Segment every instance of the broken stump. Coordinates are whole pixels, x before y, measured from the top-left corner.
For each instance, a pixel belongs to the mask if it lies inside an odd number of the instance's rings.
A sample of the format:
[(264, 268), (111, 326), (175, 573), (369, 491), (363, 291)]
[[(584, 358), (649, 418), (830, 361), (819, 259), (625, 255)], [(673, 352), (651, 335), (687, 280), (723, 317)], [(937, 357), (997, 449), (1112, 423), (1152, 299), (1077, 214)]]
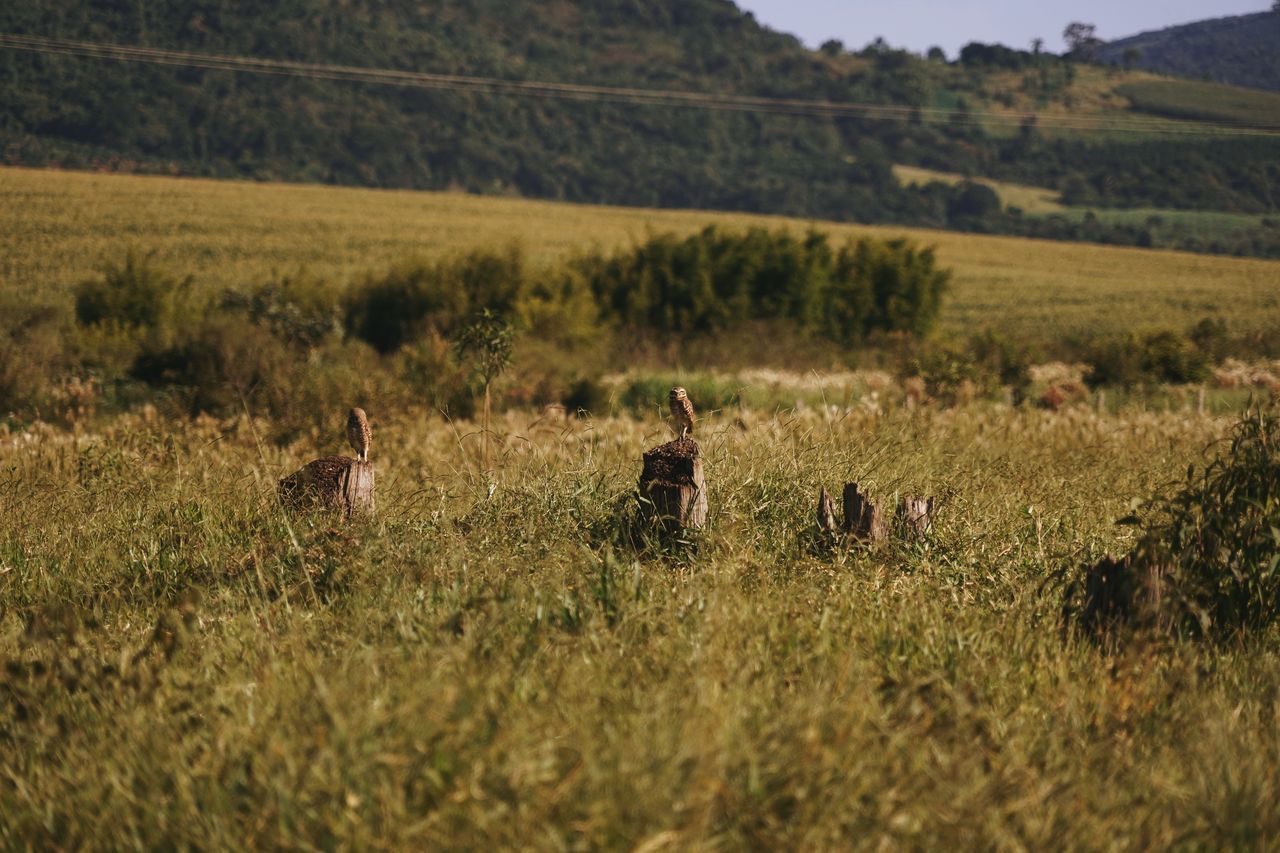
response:
[(824, 487), (820, 487), (816, 517), (818, 532), (825, 534), (834, 534), (837, 529), (837, 522), (834, 507), (834, 503), (831, 497)]
[(278, 494), (282, 505), (290, 509), (325, 508), (338, 510), (345, 521), (355, 515), (373, 516), (375, 509), (375, 479), (373, 463), (340, 456), (331, 456), (314, 460), (278, 482)]
[(643, 468), (639, 483), (640, 511), (642, 521), (649, 526), (656, 526), (668, 533), (700, 529), (707, 523), (708, 505), (702, 463), (698, 446), (691, 438), (673, 440), (643, 453)]
[(815, 515), (816, 523), (815, 545), (823, 550), (841, 543), (855, 542), (865, 545), (876, 545), (888, 539), (891, 532), (908, 541), (923, 541), (931, 530), (935, 503), (934, 498), (914, 495), (903, 496), (898, 502), (892, 527), (882, 506), (871, 499), (858, 483), (849, 483), (844, 486), (842, 498), (843, 522), (838, 520), (833, 499), (824, 487), (820, 487)]
[(1088, 636), (1096, 640), (1105, 640), (1124, 628), (1159, 624), (1163, 618), (1164, 589), (1167, 572), (1163, 567), (1144, 564), (1134, 553), (1118, 558), (1108, 554), (1084, 570), (1082, 580), (1073, 585), (1063, 609), (1064, 629), (1072, 622)]
[(872, 501), (867, 493), (862, 492), (858, 483), (849, 483), (845, 485), (843, 495), (844, 529), (847, 534), (865, 544), (876, 544), (887, 538), (887, 528), (881, 507)]
[(914, 495), (905, 495), (900, 498), (897, 508), (897, 521), (900, 534), (903, 538), (913, 541), (924, 541), (932, 525), (932, 515), (934, 504), (933, 498)]

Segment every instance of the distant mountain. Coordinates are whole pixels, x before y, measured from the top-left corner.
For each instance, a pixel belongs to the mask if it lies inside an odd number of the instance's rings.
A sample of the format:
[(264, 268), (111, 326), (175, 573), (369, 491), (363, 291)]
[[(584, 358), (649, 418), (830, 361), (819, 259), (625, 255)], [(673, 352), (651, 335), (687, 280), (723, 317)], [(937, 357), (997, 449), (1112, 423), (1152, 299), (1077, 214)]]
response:
[(1102, 62), (1127, 64), (1126, 53), (1134, 49), (1141, 52), (1135, 66), (1158, 72), (1253, 88), (1280, 91), (1280, 11), (1212, 19), (1140, 34), (1107, 43), (1097, 53)]

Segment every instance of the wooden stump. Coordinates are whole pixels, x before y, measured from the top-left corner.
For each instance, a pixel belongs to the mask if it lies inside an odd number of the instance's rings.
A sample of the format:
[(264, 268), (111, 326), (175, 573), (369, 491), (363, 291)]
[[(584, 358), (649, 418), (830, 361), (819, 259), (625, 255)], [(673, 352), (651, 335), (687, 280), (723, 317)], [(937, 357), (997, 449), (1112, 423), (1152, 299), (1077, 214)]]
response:
[(655, 526), (668, 533), (700, 529), (707, 523), (708, 505), (702, 463), (697, 444), (690, 438), (676, 440), (652, 449), (643, 454), (643, 468), (639, 483), (640, 510), (642, 520), (649, 526)]
[(278, 494), (282, 504), (289, 509), (325, 508), (338, 510), (344, 520), (356, 515), (373, 516), (375, 509), (375, 477), (372, 462), (334, 456), (314, 460), (278, 482)]
[(850, 482), (844, 488), (843, 501), (845, 533), (866, 544), (875, 544), (884, 540), (887, 536), (887, 529), (881, 508), (869, 499), (869, 495), (861, 491), (859, 484)]
[(837, 526), (833, 500), (824, 487), (820, 487), (816, 517), (818, 532), (826, 534), (832, 534), (836, 532)]
[[(838, 523), (833, 500), (824, 487), (820, 487), (816, 512), (816, 527), (815, 546), (826, 550), (843, 542), (855, 542), (867, 545), (875, 545), (887, 540), (891, 531), (885, 512), (857, 483), (847, 483), (844, 488), (842, 499), (844, 517), (842, 523)], [(922, 541), (931, 529), (934, 498), (908, 495), (901, 498), (897, 507), (893, 530), (905, 540)]]
[(914, 495), (905, 495), (900, 498), (897, 509), (897, 519), (899, 531), (903, 538), (914, 541), (921, 541), (926, 538), (932, 524), (932, 515), (934, 503), (933, 498)]
[(1105, 639), (1114, 635), (1117, 630), (1132, 626), (1152, 626), (1160, 623), (1166, 615), (1162, 610), (1166, 573), (1163, 567), (1143, 564), (1132, 554), (1117, 558), (1108, 554), (1085, 570), (1079, 605), (1064, 608), (1064, 617), (1072, 615), (1077, 626), (1094, 639)]

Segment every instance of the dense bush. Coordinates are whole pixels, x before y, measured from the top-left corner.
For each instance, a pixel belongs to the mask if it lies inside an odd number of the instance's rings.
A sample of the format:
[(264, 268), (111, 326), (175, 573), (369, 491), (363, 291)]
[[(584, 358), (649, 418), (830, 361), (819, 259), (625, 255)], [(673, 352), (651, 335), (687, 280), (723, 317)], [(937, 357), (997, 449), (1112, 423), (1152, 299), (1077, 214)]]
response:
[(196, 309), (190, 302), (192, 278), (176, 279), (154, 264), (149, 256), (142, 256), (130, 250), (121, 264), (106, 263), (101, 277), (82, 281), (75, 289), (75, 317), (83, 326), (102, 326), (138, 335), (153, 345), (165, 345), (175, 340), (181, 326), (189, 322)]
[(756, 228), (737, 234), (710, 227), (683, 240), (671, 234), (653, 236), (631, 250), (585, 257), (578, 262), (600, 304), (601, 315), (622, 326), (666, 334), (694, 335), (716, 332), (755, 320), (784, 321), (792, 324), (799, 334), (827, 338), (845, 345), (857, 345), (873, 332), (926, 333), (935, 319), (951, 274), (937, 267), (934, 253), (904, 240), (884, 241), (861, 239), (833, 251), (825, 236), (814, 231), (799, 239), (784, 231), (771, 232)]
[(12, 412), (46, 411), (53, 398), (54, 384), (73, 369), (72, 354), (64, 347), (66, 318), (52, 307), (11, 304), (0, 307), (0, 419)]
[(970, 219), (981, 219), (999, 213), (1002, 208), (1000, 197), (991, 187), (981, 183), (966, 181), (960, 184), (948, 207), (948, 216), (951, 221)]
[(1066, 591), (1064, 618), (1094, 635), (1104, 635), (1127, 626), (1154, 627), (1192, 636), (1226, 639), (1273, 624), (1280, 615), (1280, 443), (1280, 412), (1257, 409), (1248, 412), (1236, 428), (1225, 451), (1200, 474), (1189, 468), (1185, 485), (1171, 496), (1155, 499), (1145, 508), (1146, 519), (1127, 519), (1144, 524), (1143, 536), (1126, 558), (1087, 568)]
[(959, 401), (968, 396), (989, 396), (1007, 388), (1015, 403), (1022, 403), (1031, 384), (1030, 369), (1034, 357), (1029, 349), (994, 331), (989, 330), (971, 337), (963, 343), (929, 342), (913, 347), (914, 351), (903, 356), (903, 378), (917, 378), (923, 382), (927, 397), (950, 403)]
[(347, 298), (345, 326), (350, 334), (366, 342), (382, 353), (389, 353), (434, 333), (448, 337), (454, 334), (467, 317), (485, 308), (502, 316), (511, 315), (527, 279), (524, 257), (518, 248), (513, 247), (502, 252), (479, 250), (457, 257), (434, 262), (421, 262), (402, 264), (380, 276), (368, 277), (353, 289)]
[(1162, 383), (1182, 384), (1202, 381), (1208, 377), (1211, 362), (1209, 353), (1203, 350), (1190, 338), (1174, 331), (1163, 330), (1140, 335), (1132, 334), (1119, 338), (1102, 341), (1093, 345), (1084, 360), (1091, 366), (1086, 380), (1093, 386), (1117, 386), (1130, 387), (1143, 384)]
[(288, 344), (304, 348), (312, 348), (342, 333), (344, 314), (341, 289), (311, 276), (301, 274), (272, 281), (246, 293), (231, 291), (225, 293), (220, 307), (231, 313), (241, 313), (252, 323), (266, 328), (278, 339)]

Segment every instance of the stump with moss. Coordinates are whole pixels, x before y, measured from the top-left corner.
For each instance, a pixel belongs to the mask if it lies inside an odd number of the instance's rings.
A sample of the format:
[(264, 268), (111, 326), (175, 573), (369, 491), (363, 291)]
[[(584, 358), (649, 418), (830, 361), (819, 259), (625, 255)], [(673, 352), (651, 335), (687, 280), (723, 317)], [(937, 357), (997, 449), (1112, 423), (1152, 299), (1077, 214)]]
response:
[(375, 509), (375, 479), (373, 463), (340, 456), (330, 456), (311, 461), (297, 471), (279, 481), (278, 492), (282, 505), (292, 510), (319, 509), (337, 510), (344, 520), (357, 516), (373, 516)]
[(642, 522), (649, 527), (655, 527), (669, 534), (702, 529), (707, 522), (708, 504), (702, 462), (698, 446), (692, 439), (685, 438), (669, 442), (645, 452), (639, 484), (640, 513)]

